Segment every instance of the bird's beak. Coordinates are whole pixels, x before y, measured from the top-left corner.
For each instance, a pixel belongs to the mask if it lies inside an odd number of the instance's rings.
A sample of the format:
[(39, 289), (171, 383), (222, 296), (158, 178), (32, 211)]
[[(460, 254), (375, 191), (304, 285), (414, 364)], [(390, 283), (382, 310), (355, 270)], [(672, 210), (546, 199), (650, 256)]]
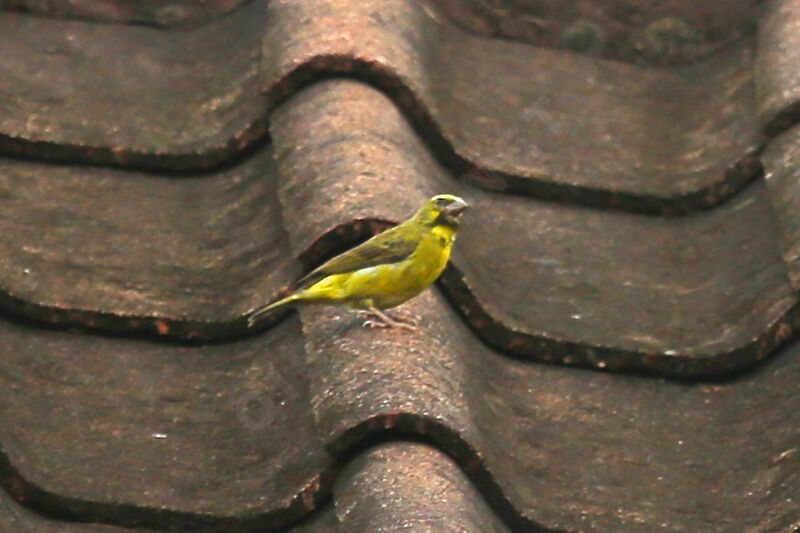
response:
[(445, 208), (445, 212), (447, 215), (455, 217), (459, 215), (468, 208), (468, 204), (461, 198), (457, 198), (452, 202)]

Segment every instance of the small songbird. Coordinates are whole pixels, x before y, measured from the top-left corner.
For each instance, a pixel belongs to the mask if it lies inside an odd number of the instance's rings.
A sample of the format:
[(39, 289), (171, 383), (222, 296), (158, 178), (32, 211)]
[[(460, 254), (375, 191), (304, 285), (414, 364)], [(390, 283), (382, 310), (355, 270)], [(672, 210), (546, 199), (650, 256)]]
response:
[(383, 310), (397, 306), (418, 295), (438, 278), (449, 260), (461, 214), (469, 205), (460, 197), (442, 193), (429, 199), (412, 218), (331, 259), (297, 281), (295, 293), (255, 311), (248, 316), (248, 327), (252, 326), (263, 316), (286, 305), (308, 303), (343, 304), (354, 310), (371, 315), (375, 318), (364, 323), (374, 327), (402, 327), (414, 330), (413, 325), (387, 315)]

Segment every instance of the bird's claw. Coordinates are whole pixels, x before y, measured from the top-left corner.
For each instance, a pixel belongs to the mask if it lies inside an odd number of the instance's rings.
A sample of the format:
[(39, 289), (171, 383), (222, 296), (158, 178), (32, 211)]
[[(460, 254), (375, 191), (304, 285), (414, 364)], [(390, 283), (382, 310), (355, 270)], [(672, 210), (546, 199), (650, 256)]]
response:
[(369, 319), (363, 322), (363, 327), (378, 329), (398, 328), (405, 329), (409, 331), (417, 331), (417, 328), (413, 325), (405, 322), (395, 321), (390, 323), (382, 320)]
[(382, 321), (372, 319), (368, 319), (363, 322), (362, 326), (364, 327), (378, 329), (382, 329), (391, 327), (391, 325)]
[(412, 331), (416, 331), (415, 322), (411, 321), (407, 317), (400, 319), (394, 317), (374, 307), (367, 309), (356, 310), (359, 315), (369, 317), (363, 324), (364, 327), (377, 328), (400, 328)]

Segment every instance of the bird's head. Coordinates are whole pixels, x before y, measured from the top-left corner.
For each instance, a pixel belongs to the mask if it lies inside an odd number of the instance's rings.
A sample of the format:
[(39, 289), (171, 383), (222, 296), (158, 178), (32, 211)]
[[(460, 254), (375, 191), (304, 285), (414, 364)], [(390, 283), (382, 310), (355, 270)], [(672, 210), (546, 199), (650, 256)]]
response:
[(415, 219), (422, 224), (431, 225), (442, 225), (454, 228), (458, 227), (460, 215), (467, 209), (468, 205), (463, 199), (457, 196), (449, 194), (442, 194), (434, 196), (425, 203), (415, 216)]

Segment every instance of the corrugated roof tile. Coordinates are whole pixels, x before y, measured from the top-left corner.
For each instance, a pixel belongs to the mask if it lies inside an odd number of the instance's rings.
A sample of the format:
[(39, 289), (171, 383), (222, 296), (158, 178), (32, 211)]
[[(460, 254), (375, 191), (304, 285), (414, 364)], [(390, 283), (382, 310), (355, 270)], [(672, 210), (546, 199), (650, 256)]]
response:
[[(0, 529), (80, 533), (142, 530), (289, 531), (435, 529), (443, 524), (464, 531), (598, 530), (794, 531), (800, 527), (800, 477), (794, 183), (797, 172), (796, 14), (793, 1), (657, 2), (576, 2), (555, 12), (548, 0), (535, 5), (519, 1), (283, 0), (204, 3), (0, 1), (0, 8), (35, 11), (39, 16), (0, 12), (4, 105), (0, 118), (0, 295), (5, 317), (0, 323)], [(446, 189), (470, 200), (452, 263), (439, 285), (400, 309), (420, 316), (418, 332), (364, 329), (359, 318), (341, 309), (310, 307), (278, 324), (279, 315), (252, 331), (245, 329), (245, 314), (282, 293), (301, 269), (407, 216), (428, 196)]]
[(730, 196), (759, 173), (752, 158), (760, 143), (753, 104), (752, 44), (747, 39), (700, 63), (672, 69), (649, 69), (504, 41), (476, 37), (457, 30), (430, 5), (389, 0), (334, 2), (329, 0), (271, 1), (264, 47), (265, 78), (271, 100), (278, 102), (312, 80), (335, 75), (353, 76), (373, 83), (391, 95), (440, 159), (459, 174), (474, 166), (497, 177), (492, 181), (478, 180), (479, 186), (639, 211), (680, 212), (713, 205)]
[(64, 331), (49, 331), (1, 321), (3, 356), (0, 360), (1, 447), (0, 483), (14, 498), (37, 511), (74, 520), (159, 529), (254, 530), (272, 529), (307, 516), (329, 494), (332, 462), (315, 433), (304, 366), (303, 341), (298, 322), (294, 317), (264, 335), (231, 344), (180, 346), (134, 339), (107, 338)]
[(285, 102), (273, 116), (273, 130), (285, 222), (297, 256), (316, 259), (341, 247), (347, 234), (363, 233), (364, 221), (404, 220), (430, 195), (443, 192), (458, 193), (476, 207), (465, 218), (450, 270), (442, 282), (472, 327), (491, 344), (520, 356), (614, 368), (648, 370), (683, 376), (724, 373), (762, 358), (785, 337), (777, 333), (795, 321), (793, 307), (797, 301), (778, 248), (777, 229), (769, 201), (758, 183), (717, 209), (687, 217), (663, 218), (581, 208), (511, 195), (488, 193), (459, 182), (435, 161), (387, 97), (374, 89), (354, 81), (323, 81)]

